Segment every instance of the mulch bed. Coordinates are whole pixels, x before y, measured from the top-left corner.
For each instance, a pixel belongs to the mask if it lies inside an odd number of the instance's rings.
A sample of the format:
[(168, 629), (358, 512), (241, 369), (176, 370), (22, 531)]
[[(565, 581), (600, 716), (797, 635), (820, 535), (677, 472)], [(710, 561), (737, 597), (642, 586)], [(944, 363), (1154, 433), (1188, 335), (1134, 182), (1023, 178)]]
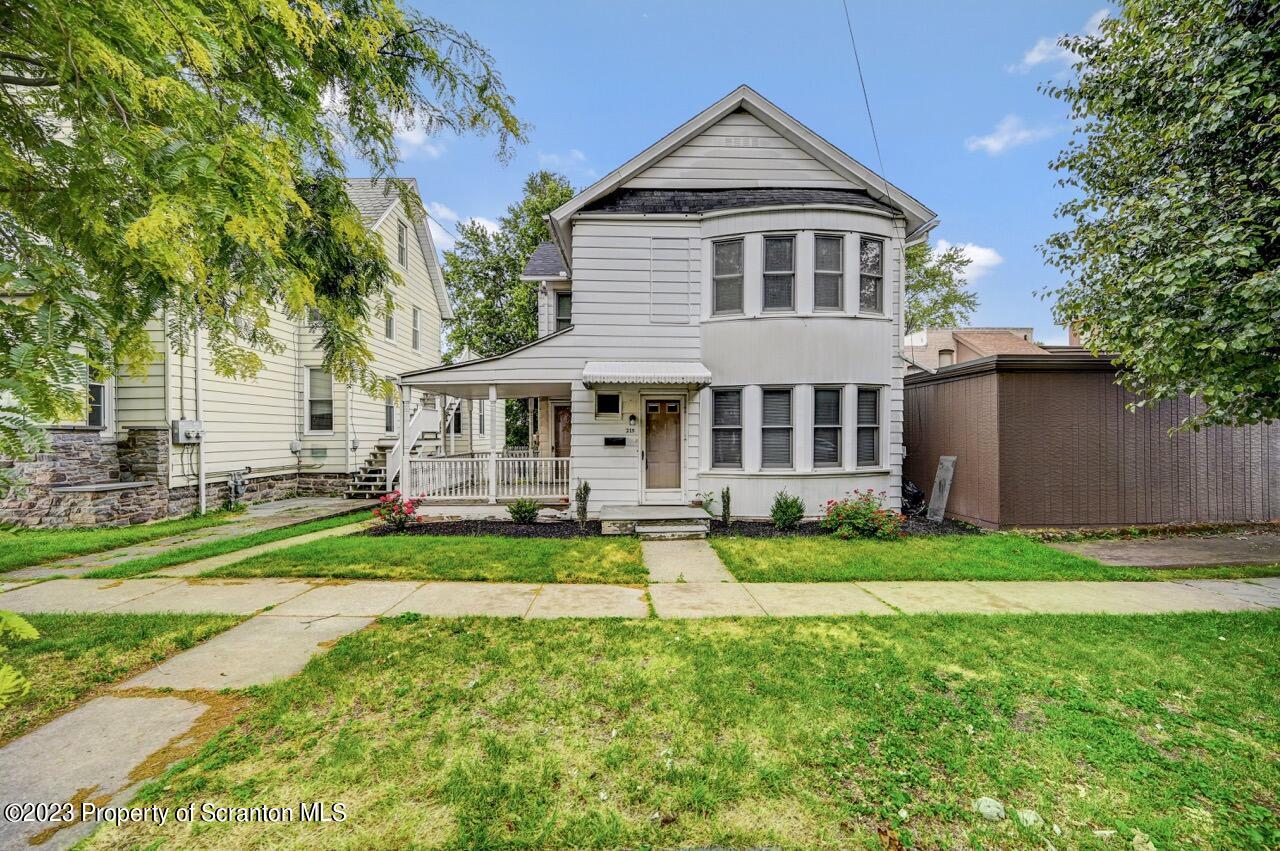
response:
[(494, 520), (455, 520), (451, 521), (434, 521), (411, 524), (401, 533), (384, 526), (375, 526), (361, 534), (376, 537), (399, 534), (441, 536), (495, 536), (519, 538), (550, 538), (565, 539), (601, 536), (601, 522), (589, 520), (584, 528), (571, 521), (546, 521), (530, 524), (518, 524), (510, 521)]

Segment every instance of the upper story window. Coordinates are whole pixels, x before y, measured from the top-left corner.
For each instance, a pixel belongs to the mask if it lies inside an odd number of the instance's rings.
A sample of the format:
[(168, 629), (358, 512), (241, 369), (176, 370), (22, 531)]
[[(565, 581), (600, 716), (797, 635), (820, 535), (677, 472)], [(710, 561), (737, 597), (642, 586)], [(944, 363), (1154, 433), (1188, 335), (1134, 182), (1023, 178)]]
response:
[(555, 293), (555, 331), (562, 331), (572, 325), (572, 292), (559, 291)]
[(408, 268), (408, 230), (407, 225), (402, 221), (397, 222), (397, 261), (401, 267)]
[(412, 347), (415, 350), (419, 350), (421, 346), (421, 312), (420, 308), (414, 307), (412, 311), (411, 329)]
[(866, 237), (861, 237), (860, 266), (859, 307), (860, 312), (883, 313), (883, 241)]
[(395, 338), (395, 322), (394, 313), (389, 311), (384, 320), (384, 336), (386, 340), (393, 341)]
[(941, 349), (938, 354), (938, 366), (941, 367), (952, 366), (955, 362), (955, 354), (953, 349)]
[(743, 313), (743, 239), (735, 239), (713, 243), (712, 280), (712, 312), (716, 314), (726, 314)]
[(795, 306), (794, 290), (795, 278), (795, 236), (767, 236), (764, 240), (763, 310), (793, 310)]
[(858, 388), (856, 411), (857, 421), (856, 460), (857, 466), (877, 466), (880, 462), (880, 392), (878, 388)]
[(718, 389), (713, 391), (712, 444), (712, 468), (742, 468), (742, 389)]
[(309, 368), (307, 387), (307, 430), (311, 432), (329, 432), (333, 430), (333, 387), (332, 376), (322, 368)]
[(767, 388), (762, 391), (763, 402), (762, 419), (762, 468), (791, 468), (793, 463), (792, 446), (792, 388)]
[(820, 310), (840, 310), (843, 306), (843, 255), (844, 237), (832, 235), (816, 235), (814, 241), (814, 308)]
[(814, 389), (813, 463), (815, 467), (838, 467), (841, 463), (842, 424), (842, 393), (840, 388), (829, 388), (819, 387)]

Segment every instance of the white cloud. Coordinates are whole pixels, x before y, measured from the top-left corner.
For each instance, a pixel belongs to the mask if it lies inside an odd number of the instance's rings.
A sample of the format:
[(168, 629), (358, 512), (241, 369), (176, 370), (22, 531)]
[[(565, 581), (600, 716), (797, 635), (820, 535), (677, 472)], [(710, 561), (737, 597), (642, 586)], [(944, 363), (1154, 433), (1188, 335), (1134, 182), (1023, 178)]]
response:
[(572, 178), (580, 178), (594, 181), (599, 175), (596, 169), (592, 166), (584, 152), (578, 149), (572, 149), (566, 154), (539, 152), (538, 157), (541, 168), (559, 171)]
[(1000, 120), (991, 133), (981, 136), (971, 136), (965, 140), (965, 146), (970, 151), (981, 150), (992, 156), (998, 155), (1012, 148), (1044, 139), (1056, 133), (1055, 128), (1047, 126), (1029, 127), (1018, 115), (1010, 114)]
[(398, 126), (395, 132), (395, 139), (401, 160), (407, 160), (419, 154), (429, 159), (437, 159), (445, 153), (445, 145), (435, 140), (422, 128), (413, 126)]
[[(1039, 66), (1049, 66), (1059, 73), (1075, 60), (1076, 55), (1058, 44), (1059, 36), (1040, 37), (1036, 42), (1024, 55), (1020, 62), (1007, 67), (1008, 72), (1024, 74)], [(1096, 36), (1100, 34), (1101, 23), (1109, 14), (1109, 9), (1103, 8), (1092, 14), (1082, 27), (1081, 35)]]
[(970, 262), (965, 272), (966, 279), (970, 282), (976, 281), (1004, 262), (1004, 258), (993, 248), (978, 245), (970, 242), (954, 243), (944, 239), (938, 239), (933, 247), (940, 254), (952, 247), (957, 247)]
[(491, 234), (497, 233), (500, 229), (499, 223), (491, 219), (483, 217), (472, 217), (466, 221), (470, 224), (478, 224)]
[(452, 208), (438, 201), (426, 202), (426, 209), (429, 214), (428, 223), (433, 240), (440, 252), (453, 248), (456, 242), (450, 232), (456, 233), (458, 227), (463, 224), (478, 224), (490, 233), (495, 233), (501, 228), (494, 219), (479, 216), (463, 218)]
[(435, 201), (433, 201), (426, 205), (432, 216), (450, 222), (456, 222), (459, 218), (457, 213), (445, 205)]

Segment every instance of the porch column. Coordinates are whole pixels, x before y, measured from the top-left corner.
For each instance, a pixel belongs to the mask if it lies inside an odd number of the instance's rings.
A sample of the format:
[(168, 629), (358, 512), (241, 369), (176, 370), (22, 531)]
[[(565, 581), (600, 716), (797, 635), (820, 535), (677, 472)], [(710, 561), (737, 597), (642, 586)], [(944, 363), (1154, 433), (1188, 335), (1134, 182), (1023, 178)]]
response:
[(489, 442), (489, 503), (493, 504), (497, 502), (497, 460), (496, 423), (495, 416), (497, 397), (496, 385), (490, 384), (488, 390), (488, 420)]
[[(399, 468), (400, 490), (402, 497), (409, 497), (409, 468), (408, 464), (409, 452), (407, 437), (411, 401), (409, 393), (404, 385), (398, 385), (397, 390), (400, 396), (401, 404), (401, 414), (399, 444)], [(389, 479), (386, 484), (390, 491), (392, 483)]]

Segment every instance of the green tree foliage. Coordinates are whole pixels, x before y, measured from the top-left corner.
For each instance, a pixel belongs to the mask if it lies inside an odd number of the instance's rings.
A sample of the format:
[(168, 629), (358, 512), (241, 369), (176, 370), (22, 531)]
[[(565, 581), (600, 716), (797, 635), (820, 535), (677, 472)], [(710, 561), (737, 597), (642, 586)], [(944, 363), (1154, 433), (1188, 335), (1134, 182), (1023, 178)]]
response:
[[(0, 661), (0, 710), (25, 696), (29, 692), (30, 683), (25, 676), (10, 664)], [(39, 633), (22, 617), (12, 612), (0, 611), (0, 653), (9, 642), (33, 640), (39, 637)]]
[(1208, 408), (1182, 425), (1193, 429), (1212, 424), (1244, 424), (1280, 418), (1280, 5), (1273, 0), (1127, 0), (1118, 15), (1103, 22), (1099, 37), (1066, 37), (1060, 44), (1080, 56), (1074, 81), (1044, 89), (1069, 105), (1077, 127), (1074, 139), (1052, 164), (1074, 196), (1057, 210), (1071, 228), (1052, 236), (1044, 247), (1046, 258), (1069, 277), (1057, 293), (1056, 318), (1075, 327), (1091, 350), (1113, 352), (1124, 369), (1122, 380), (1148, 403), (1186, 393), (1201, 397)]
[[(221, 375), (249, 375), (262, 366), (259, 354), (279, 347), (269, 328), (269, 307), (297, 318), (314, 306), (323, 322), (323, 361), (337, 379), (376, 388), (383, 381), (368, 368), (366, 297), (391, 299), (396, 278), (341, 187), (345, 161), (362, 162), (373, 175), (387, 175), (396, 162), (395, 131), (404, 127), (496, 135), (500, 156), (525, 135), (489, 54), (465, 34), (385, 0), (322, 0), (264, 5), (233, 0), (121, 0), (101, 5), (45, 0), (0, 0), (0, 382), (9, 393), (0, 416), (0, 438), (8, 449), (41, 439), (17, 421), (78, 419), (85, 403), (78, 376), (142, 369), (155, 355), (145, 330), (146, 321), (163, 314), (181, 339), (198, 323), (211, 347), (211, 362)], [(58, 384), (56, 391), (40, 391), (38, 383)]]
[[(478, 358), (501, 354), (537, 339), (537, 283), (521, 280), (521, 274), (529, 257), (540, 243), (551, 238), (545, 217), (575, 194), (566, 176), (543, 170), (526, 177), (521, 200), (509, 206), (493, 233), (478, 222), (464, 222), (457, 228), (457, 240), (453, 248), (445, 253), (443, 275), (456, 316), (445, 331), (449, 350), (455, 356), (465, 349)], [(529, 439), (527, 411), (522, 401), (510, 400), (506, 408), (506, 438), (508, 445), (526, 445)]]
[(906, 248), (905, 311), (905, 326), (908, 333), (927, 327), (959, 327), (967, 323), (972, 312), (979, 305), (976, 293), (966, 288), (965, 272), (971, 261), (958, 246), (949, 246), (944, 252), (938, 252), (927, 243), (920, 243)]

